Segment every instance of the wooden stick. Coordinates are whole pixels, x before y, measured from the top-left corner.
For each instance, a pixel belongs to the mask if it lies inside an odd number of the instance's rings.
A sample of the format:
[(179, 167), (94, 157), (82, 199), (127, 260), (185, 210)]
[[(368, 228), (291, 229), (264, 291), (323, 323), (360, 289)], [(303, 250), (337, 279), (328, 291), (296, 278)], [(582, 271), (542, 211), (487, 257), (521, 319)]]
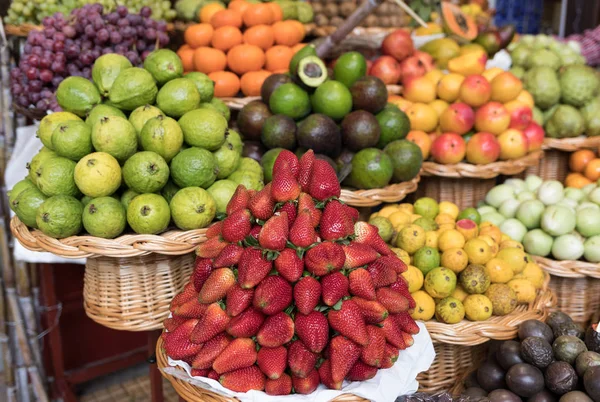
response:
[(392, 0), (398, 5), (418, 23), (423, 27), (427, 28), (427, 23), (416, 13), (403, 1), (401, 0)]

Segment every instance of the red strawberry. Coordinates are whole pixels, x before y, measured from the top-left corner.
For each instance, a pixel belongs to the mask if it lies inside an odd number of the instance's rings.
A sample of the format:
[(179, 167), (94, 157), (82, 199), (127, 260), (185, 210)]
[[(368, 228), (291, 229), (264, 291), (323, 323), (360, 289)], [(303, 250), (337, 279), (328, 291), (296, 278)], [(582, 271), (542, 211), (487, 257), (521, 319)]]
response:
[(303, 191), (307, 191), (311, 177), (312, 170), (315, 159), (314, 151), (310, 149), (303, 154), (299, 161), (298, 181)]
[(297, 213), (296, 207), (294, 203), (290, 201), (285, 203), (280, 207), (278, 208), (276, 212), (286, 212), (287, 214), (288, 228), (291, 228), (292, 225), (295, 219), (296, 219)]
[(194, 377), (206, 377), (208, 374), (210, 370), (206, 369), (198, 369), (192, 368), (191, 371), (191, 376)]
[(330, 344), (330, 351), (329, 349), (332, 375), (332, 381), (337, 382), (342, 381), (346, 376), (352, 367), (359, 359), (361, 352), (360, 346), (343, 336), (339, 335), (332, 338)]
[(322, 287), (320, 282), (314, 278), (309, 276), (305, 276), (296, 283), (293, 290), (293, 294), (296, 307), (298, 311), (303, 314), (309, 314), (317, 305), (321, 297), (321, 291)]
[(250, 199), (250, 195), (247, 189), (242, 185), (238, 185), (229, 202), (226, 207), (226, 214), (230, 215), (239, 210), (243, 210), (247, 208)]
[(321, 365), (318, 369), (319, 374), (321, 383), (323, 383), (327, 388), (331, 389), (340, 390), (342, 387), (342, 381), (334, 382), (332, 378), (331, 369), (331, 364), (330, 360), (324, 360)]
[(212, 379), (216, 381), (220, 381), (219, 380), (220, 375), (215, 371), (216, 370), (210, 369), (208, 374), (207, 377), (208, 378)]
[(373, 281), (373, 285), (377, 288), (388, 286), (396, 282), (397, 278), (397, 274), (393, 268), (389, 265), (385, 263), (384, 258), (386, 257), (381, 257), (376, 261), (368, 265), (367, 270), (371, 276)]
[(315, 160), (312, 167), (311, 178), (308, 187), (308, 191), (312, 197), (320, 201), (322, 201), (332, 197), (339, 197), (341, 193), (341, 188), (335, 171), (327, 161), (316, 159)]
[(351, 218), (353, 223), (356, 223), (359, 219), (360, 215), (358, 210), (346, 204), (343, 204), (343, 208), (348, 216)]
[(222, 221), (218, 221), (207, 228), (206, 234), (206, 238), (209, 239), (221, 236), (223, 223)]
[(402, 260), (395, 255), (388, 255), (381, 258), (383, 259), (387, 265), (389, 265), (397, 274), (401, 274), (407, 271), (408, 267), (407, 266)]
[(197, 257), (195, 261), (195, 265), (194, 270), (192, 276), (192, 281), (195, 289), (198, 293), (202, 288), (203, 284), (210, 275), (214, 267), (211, 259)]
[(236, 279), (233, 271), (229, 268), (218, 268), (212, 272), (202, 287), (199, 294), (198, 299), (201, 303), (209, 304), (222, 299), (230, 288), (235, 284)]
[(315, 391), (318, 386), (320, 382), (318, 370), (314, 369), (304, 378), (297, 377), (292, 375), (292, 382), (294, 390), (298, 394), (310, 394)]
[(388, 317), (389, 313), (386, 309), (382, 304), (375, 300), (368, 300), (357, 297), (353, 297), (352, 299), (358, 305), (366, 323), (376, 324), (382, 321)]
[(246, 289), (255, 287), (259, 283), (268, 275), (272, 268), (272, 262), (263, 257), (261, 250), (253, 248), (245, 248), (238, 266), (238, 282), (242, 288)]
[(386, 342), (385, 335), (382, 329), (373, 325), (368, 325), (367, 330), (369, 337), (369, 343), (361, 348), (361, 360), (368, 365), (376, 367), (380, 367), (384, 356)]
[(230, 319), (218, 303), (213, 303), (209, 305), (203, 318), (200, 320), (192, 333), (190, 338), (192, 342), (200, 344), (206, 342), (226, 329)]
[(265, 392), (269, 395), (277, 396), (280, 395), (287, 395), (291, 393), (292, 389), (292, 379), (287, 373), (283, 373), (279, 378), (274, 380), (267, 378), (265, 384)]
[(367, 270), (363, 268), (359, 268), (350, 272), (348, 277), (349, 281), (349, 289), (351, 294), (358, 297), (369, 300), (375, 300), (376, 296), (375, 289), (370, 275)]
[(260, 345), (264, 347), (278, 347), (290, 341), (294, 334), (294, 322), (288, 315), (281, 311), (280, 313), (267, 317), (257, 335), (257, 340)]
[(310, 351), (299, 339), (291, 343), (288, 347), (288, 363), (291, 372), (295, 377), (305, 378), (309, 372), (313, 370), (317, 361), (318, 355)]
[(298, 178), (299, 168), (299, 162), (297, 156), (292, 152), (288, 150), (282, 150), (279, 154), (274, 163), (273, 168), (273, 172), (281, 170), (288, 170), (292, 174), (294, 178)]
[(300, 186), (291, 171), (284, 164), (283, 167), (278, 170), (273, 170), (273, 176), (271, 193), (271, 197), (277, 202), (285, 202), (297, 199), (301, 191)]
[(304, 263), (295, 250), (288, 248), (284, 248), (280, 253), (276, 260), (274, 261), (274, 265), (279, 274), (285, 279), (290, 282), (296, 282), (301, 276), (303, 272), (304, 268)]
[(252, 225), (251, 219), (252, 217), (250, 211), (246, 209), (242, 209), (234, 212), (223, 220), (222, 236), (225, 241), (234, 243), (243, 240), (250, 232)]
[(361, 221), (356, 223), (354, 229), (354, 233), (356, 236), (355, 240), (359, 243), (368, 244), (372, 247), (379, 253), (382, 255), (392, 255), (393, 253), (390, 248), (385, 242), (379, 235), (377, 227), (366, 222)]
[(219, 378), (219, 382), (225, 387), (235, 392), (247, 392), (251, 390), (255, 390), (262, 391), (265, 386), (265, 376), (256, 365), (224, 373)]
[(309, 272), (317, 276), (321, 276), (338, 271), (342, 268), (345, 262), (345, 256), (344, 251), (341, 245), (333, 242), (322, 242), (311, 248), (307, 251), (304, 259), (306, 268)]
[(168, 356), (176, 360), (180, 360), (186, 357), (194, 355), (198, 353), (202, 346), (203, 345), (194, 343), (190, 339), (190, 334), (193, 334), (194, 329), (200, 320), (196, 319), (190, 319), (181, 324), (172, 332), (164, 333), (164, 347)]
[(385, 369), (386, 368), (391, 368), (397, 360), (399, 355), (399, 351), (398, 348), (388, 343), (386, 343), (384, 351), (384, 356), (381, 364), (381, 368)]
[(262, 226), (258, 225), (254, 225), (251, 230), (249, 235), (253, 237), (255, 240), (259, 240), (258, 239), (259, 234), (262, 229)]
[(226, 311), (229, 316), (234, 317), (238, 315), (252, 305), (252, 302), (254, 294), (254, 289), (242, 289), (238, 283), (237, 283), (229, 289), (226, 296)]
[(176, 295), (172, 300), (170, 304), (170, 311), (173, 312), (178, 307), (182, 305), (188, 301), (197, 297), (198, 295), (198, 291), (196, 291), (193, 283), (188, 281), (184, 287), (181, 292)]
[(232, 340), (230, 336), (225, 333), (221, 333), (204, 343), (201, 350), (195, 357), (192, 363), (192, 367), (196, 369), (211, 369), (214, 361), (219, 356)]
[(215, 259), (214, 262), (214, 268), (229, 267), (234, 266), (238, 264), (240, 259), (243, 252), (243, 248), (237, 244), (232, 243), (232, 244), (227, 245)]
[(187, 318), (174, 315), (171, 317), (166, 319), (163, 323), (164, 328), (169, 332), (173, 332), (177, 327), (189, 319)]
[(397, 326), (399, 330), (412, 335), (416, 335), (420, 332), (420, 328), (418, 326), (415, 321), (407, 311), (406, 311), (395, 314), (392, 314), (392, 317)]
[(414, 340), (412, 335), (405, 332), (402, 332), (403, 337), (404, 341), (408, 348), (414, 344)]
[(406, 347), (402, 333), (398, 328), (394, 320), (390, 315), (384, 320), (382, 322), (382, 328), (387, 342), (392, 345), (398, 349), (405, 349)]
[(347, 277), (340, 272), (335, 272), (321, 277), (322, 293), (322, 299), (324, 304), (328, 306), (333, 306), (345, 296), (348, 295), (349, 283)]
[(399, 293), (390, 288), (385, 287), (377, 289), (377, 300), (391, 313), (399, 313), (407, 311), (409, 308), (409, 301), (403, 296)]
[(232, 340), (215, 360), (212, 366), (215, 371), (220, 374), (251, 366), (256, 362), (257, 355), (255, 342), (249, 338), (237, 338)]
[(301, 193), (298, 199), (298, 211), (306, 210), (310, 213), (312, 220), (313, 227), (318, 227), (322, 214), (321, 210), (316, 208), (315, 203), (313, 199), (309, 194), (305, 193)]
[[(262, 347), (258, 352), (257, 357), (257, 363), (262, 372), (270, 379), (277, 379), (283, 374), (287, 366), (287, 360), (288, 350), (283, 345), (275, 348)], [(291, 384), (291, 378), (290, 380), (290, 386)]]
[(284, 279), (280, 276), (276, 275), (272, 275), (266, 277), (256, 288), (253, 300), (253, 306), (267, 315), (273, 315), (282, 311), (288, 307), (292, 301), (292, 286)]
[(348, 245), (342, 245), (346, 257), (343, 269), (349, 269), (361, 267), (373, 262), (379, 258), (379, 255), (374, 249), (367, 245), (353, 242)]
[(253, 196), (251, 198), (248, 204), (248, 208), (254, 217), (261, 220), (265, 221), (273, 215), (275, 204), (271, 196), (271, 183), (268, 183), (263, 189), (259, 191)]
[(359, 307), (353, 300), (343, 300), (340, 306), (336, 305), (328, 314), (329, 323), (332, 328), (360, 345), (366, 345), (368, 342), (368, 336), (364, 319)]
[(315, 353), (320, 353), (326, 346), (329, 340), (329, 325), (327, 319), (323, 313), (318, 311), (312, 311), (306, 315), (299, 313), (295, 315), (295, 332), (298, 337), (306, 346), (309, 350)]
[(408, 286), (405, 279), (400, 275), (398, 280), (389, 287), (399, 293), (407, 299), (409, 304), (409, 309), (413, 309), (416, 307), (416, 303), (414, 299), (409, 291)]
[(261, 312), (254, 308), (250, 307), (239, 315), (231, 319), (226, 329), (227, 333), (236, 338), (249, 338), (257, 334), (265, 319), (265, 317)]
[(342, 239), (354, 234), (354, 225), (350, 216), (348, 216), (341, 203), (337, 200), (333, 200), (328, 202), (324, 209), (320, 223), (320, 237), (324, 240), (335, 240)]
[(303, 210), (298, 213), (298, 215), (290, 230), (289, 237), (290, 242), (297, 247), (304, 248), (308, 247), (317, 241), (317, 235), (312, 223), (312, 216), (308, 210)]
[(359, 360), (358, 360), (350, 370), (346, 377), (350, 381), (364, 381), (368, 380), (372, 378), (377, 374), (378, 368), (366, 364)]
[(203, 258), (216, 258), (219, 254), (229, 243), (224, 241), (219, 237), (213, 237), (204, 242), (200, 244), (196, 250), (196, 255)]
[(175, 316), (190, 318), (197, 318), (199, 319), (203, 317), (205, 313), (208, 306), (207, 304), (202, 304), (198, 301), (198, 297), (191, 300), (176, 308), (174, 312)]
[(258, 238), (260, 246), (264, 249), (280, 251), (286, 247), (289, 231), (286, 212), (282, 212), (281, 214), (272, 216), (263, 226)]

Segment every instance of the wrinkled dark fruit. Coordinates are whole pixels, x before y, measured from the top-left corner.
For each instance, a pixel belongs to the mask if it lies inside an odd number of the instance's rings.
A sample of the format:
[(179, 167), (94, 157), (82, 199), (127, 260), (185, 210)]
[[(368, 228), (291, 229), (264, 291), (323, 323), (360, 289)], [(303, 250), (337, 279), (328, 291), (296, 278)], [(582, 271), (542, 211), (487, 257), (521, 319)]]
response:
[(554, 339), (552, 328), (548, 325), (540, 321), (536, 320), (527, 320), (522, 323), (519, 327), (518, 334), (520, 340), (530, 337), (540, 337), (545, 338), (547, 342), (551, 344)]

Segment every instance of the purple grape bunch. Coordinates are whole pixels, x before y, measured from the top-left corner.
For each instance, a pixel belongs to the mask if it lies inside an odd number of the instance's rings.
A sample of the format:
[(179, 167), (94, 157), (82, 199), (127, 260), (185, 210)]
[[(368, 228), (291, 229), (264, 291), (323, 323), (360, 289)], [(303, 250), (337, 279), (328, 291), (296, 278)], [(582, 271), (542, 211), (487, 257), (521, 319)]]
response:
[(168, 45), (167, 23), (161, 20), (157, 21), (150, 18), (152, 11), (150, 7), (142, 7), (138, 15), (129, 13), (127, 7), (119, 6), (112, 12), (103, 15), (103, 6), (99, 3), (86, 5), (72, 11), (68, 18), (59, 12), (42, 20), (43, 30), (31, 31), (28, 36), (18, 66), (11, 71), (11, 91), (14, 101), (22, 107), (33, 107), (44, 110), (60, 110), (54, 94), (59, 84), (68, 76), (80, 76), (91, 80), (91, 71), (94, 61), (103, 54), (116, 53), (123, 55), (129, 59), (133, 65), (141, 66), (146, 56), (157, 46), (162, 48)]

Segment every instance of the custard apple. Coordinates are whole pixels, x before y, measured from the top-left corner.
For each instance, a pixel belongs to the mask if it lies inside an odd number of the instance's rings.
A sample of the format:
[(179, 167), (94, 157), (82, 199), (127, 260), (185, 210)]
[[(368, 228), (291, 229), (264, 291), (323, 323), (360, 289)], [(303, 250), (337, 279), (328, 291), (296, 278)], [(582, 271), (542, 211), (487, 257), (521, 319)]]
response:
[(562, 62), (560, 58), (556, 53), (551, 50), (547, 49), (538, 49), (530, 53), (527, 62), (527, 66), (531, 68), (539, 66), (546, 66), (556, 71), (562, 66)]
[(562, 97), (562, 102), (577, 107), (581, 107), (592, 100), (598, 93), (600, 85), (600, 80), (595, 70), (587, 66), (581, 65), (569, 65), (561, 73), (559, 79)]
[(551, 138), (567, 138), (580, 136), (585, 130), (585, 122), (583, 117), (579, 111), (575, 108), (573, 106), (561, 104), (556, 109), (545, 125), (546, 135)]
[(534, 67), (525, 74), (524, 80), (525, 88), (533, 96), (536, 106), (543, 110), (547, 109), (559, 102), (561, 94), (559, 81), (556, 72), (550, 67), (542, 66), (540, 67)]

